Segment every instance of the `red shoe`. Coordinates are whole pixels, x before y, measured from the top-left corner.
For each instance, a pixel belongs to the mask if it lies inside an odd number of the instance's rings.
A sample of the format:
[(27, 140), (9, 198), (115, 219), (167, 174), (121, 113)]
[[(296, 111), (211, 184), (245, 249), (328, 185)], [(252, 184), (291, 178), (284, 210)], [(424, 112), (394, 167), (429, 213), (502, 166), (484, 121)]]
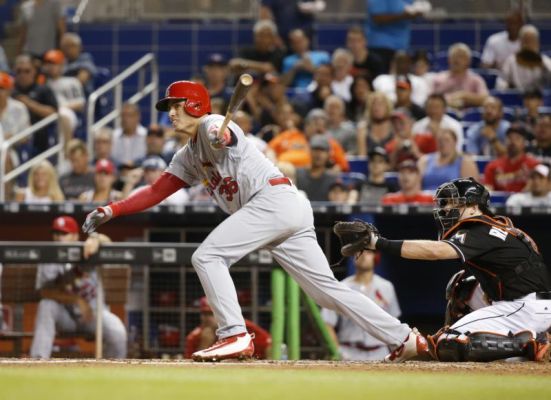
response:
[(207, 349), (200, 350), (192, 354), (192, 359), (195, 361), (210, 361), (214, 362), (226, 359), (244, 359), (251, 358), (254, 353), (254, 345), (252, 336), (247, 332), (221, 339)]
[(393, 363), (398, 363), (403, 362), (419, 355), (426, 355), (428, 352), (428, 344), (425, 338), (420, 334), (416, 328), (413, 328), (404, 342), (397, 348), (384, 358), (384, 362)]

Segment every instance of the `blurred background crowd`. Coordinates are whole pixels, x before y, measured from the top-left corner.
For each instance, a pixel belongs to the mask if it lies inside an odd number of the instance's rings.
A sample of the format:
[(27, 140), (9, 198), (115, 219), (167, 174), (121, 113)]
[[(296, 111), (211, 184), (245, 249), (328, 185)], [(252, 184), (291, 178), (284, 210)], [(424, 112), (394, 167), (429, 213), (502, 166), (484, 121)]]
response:
[[(367, 1), (367, 19), (363, 25), (350, 25), (341, 46), (329, 51), (316, 49), (314, 15), (326, 7), (324, 1), (263, 1), (252, 29), (253, 42), (240, 47), (233, 58), (218, 52), (209, 52), (206, 63), (194, 74), (180, 78), (203, 82), (211, 94), (213, 112), (224, 114), (237, 75), (250, 72), (256, 81), (235, 121), (266, 156), (273, 160), (310, 200), (354, 204), (431, 203), (432, 191), (442, 182), (459, 177), (474, 176), (499, 195), (498, 201), (520, 206), (551, 205), (551, 174), (551, 58), (543, 51), (538, 26), (525, 18), (522, 9), (512, 8), (503, 21), (503, 30), (490, 35), (480, 53), (457, 41), (446, 52), (435, 54), (425, 50), (409, 51), (412, 20), (421, 19), (432, 9), (426, 1)], [(64, 161), (56, 165), (51, 157), (34, 164), (30, 170), (5, 184), (5, 199), (26, 202), (53, 202), (66, 201), (103, 203), (127, 197), (137, 187), (153, 182), (188, 139), (173, 130), (166, 114), (143, 126), (140, 106), (129, 102), (120, 107), (120, 128), (105, 127), (88, 133), (84, 123), (87, 98), (104, 80), (105, 68), (96, 66), (79, 35), (68, 30), (62, 2), (51, 0), (22, 1), (16, 10), (18, 29), (17, 45), (9, 58), (0, 47), (0, 143), (57, 111), (60, 120), (54, 129), (44, 128), (13, 145), (3, 161), (5, 174), (64, 139)], [(170, 204), (209, 200), (205, 191), (199, 187), (183, 190), (165, 201)], [(522, 104), (511, 100), (511, 89), (522, 99)]]

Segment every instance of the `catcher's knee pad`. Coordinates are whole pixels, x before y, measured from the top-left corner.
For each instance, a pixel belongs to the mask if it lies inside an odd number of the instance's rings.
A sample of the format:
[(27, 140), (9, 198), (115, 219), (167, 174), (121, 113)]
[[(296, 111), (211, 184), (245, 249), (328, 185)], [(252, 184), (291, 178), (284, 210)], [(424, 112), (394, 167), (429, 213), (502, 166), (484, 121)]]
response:
[(525, 357), (531, 360), (538, 360), (538, 345), (531, 331), (524, 331), (514, 335), (511, 333), (507, 335), (489, 332), (475, 332), (466, 334), (451, 329), (447, 329), (434, 335), (431, 339), (433, 350), (433, 354), (439, 361), (477, 361), (481, 362), (498, 360), (513, 357)]

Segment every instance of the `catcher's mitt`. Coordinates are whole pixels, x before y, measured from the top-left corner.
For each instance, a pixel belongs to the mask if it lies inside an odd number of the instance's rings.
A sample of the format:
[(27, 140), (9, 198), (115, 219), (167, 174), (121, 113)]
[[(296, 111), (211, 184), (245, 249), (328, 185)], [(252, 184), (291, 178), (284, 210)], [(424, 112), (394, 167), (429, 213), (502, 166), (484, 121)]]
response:
[(378, 235), (378, 229), (373, 224), (358, 220), (347, 222), (340, 221), (335, 224), (333, 229), (334, 233), (338, 236), (341, 243), (341, 252), (342, 256), (347, 257), (352, 256), (365, 250), (368, 250), (372, 238), (372, 234)]

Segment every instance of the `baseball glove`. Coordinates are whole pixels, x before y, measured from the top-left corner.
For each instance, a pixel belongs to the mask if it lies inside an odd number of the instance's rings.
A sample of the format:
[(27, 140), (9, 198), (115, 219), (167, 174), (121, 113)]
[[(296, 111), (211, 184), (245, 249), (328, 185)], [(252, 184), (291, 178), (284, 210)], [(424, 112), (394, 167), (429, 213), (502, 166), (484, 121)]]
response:
[(373, 236), (379, 234), (378, 229), (373, 224), (358, 220), (347, 222), (339, 221), (334, 225), (333, 232), (338, 236), (341, 243), (341, 252), (342, 256), (347, 257), (355, 255), (365, 250), (368, 250)]

